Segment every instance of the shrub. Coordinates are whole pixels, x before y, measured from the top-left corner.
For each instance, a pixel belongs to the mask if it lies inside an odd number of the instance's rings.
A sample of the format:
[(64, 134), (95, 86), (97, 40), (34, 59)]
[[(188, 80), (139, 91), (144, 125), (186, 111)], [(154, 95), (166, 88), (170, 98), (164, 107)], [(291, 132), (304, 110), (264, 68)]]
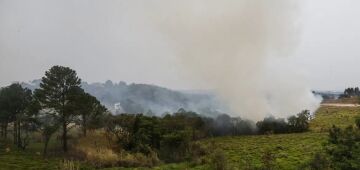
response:
[(329, 139), (325, 149), (331, 161), (332, 166), (336, 169), (342, 169), (351, 170), (360, 169), (360, 133), (359, 129), (356, 129), (351, 126), (347, 127), (346, 129), (342, 129), (338, 128), (335, 126), (333, 126), (329, 133)]
[(212, 167), (216, 170), (224, 170), (228, 169), (227, 157), (226, 156), (223, 150), (219, 149), (218, 149), (216, 150), (215, 150), (212, 156)]
[(328, 159), (325, 154), (320, 153), (316, 153), (314, 157), (309, 163), (309, 169), (314, 170), (327, 170), (331, 169), (330, 167), (330, 163)]
[(191, 132), (186, 130), (182, 131), (175, 131), (171, 133), (167, 134), (163, 136), (163, 140), (161, 142), (161, 149), (160, 151), (162, 159), (168, 162), (177, 162), (184, 161), (185, 158), (188, 153), (189, 149), (189, 145), (191, 140)]
[(276, 133), (286, 133), (290, 130), (288, 130), (288, 126), (284, 119), (277, 119), (273, 117), (270, 117), (266, 118), (262, 121), (257, 122), (256, 125), (258, 127), (259, 133), (263, 134)]
[(91, 164), (96, 167), (107, 167), (111, 166), (116, 165), (118, 160), (118, 156), (110, 147), (106, 140), (103, 140), (105, 134), (100, 131), (94, 131), (93, 133), (89, 133), (86, 137), (82, 137), (78, 139), (70, 146), (73, 148), (69, 154), (74, 158), (79, 160), (83, 160), (87, 161)]
[(98, 130), (100, 131), (94, 131), (93, 133), (89, 133), (86, 137), (82, 137), (77, 140), (72, 146), (73, 148), (70, 154), (73, 158), (86, 161), (92, 165), (98, 168), (107, 167), (121, 166), (126, 167), (151, 167), (159, 164), (159, 160), (155, 151), (150, 150), (148, 154), (136, 153), (130, 153), (125, 151), (120, 148), (115, 148), (118, 150), (114, 150), (111, 143), (116, 141), (110, 141), (104, 140), (105, 136), (105, 132)]
[(194, 142), (190, 144), (189, 149), (188, 161), (192, 163), (190, 164), (193, 166), (200, 165), (206, 163), (205, 160), (204, 156), (209, 155), (212, 150), (207, 146), (199, 142)]
[(275, 153), (271, 152), (273, 151), (267, 150), (266, 150), (263, 155), (261, 159), (262, 163), (262, 165), (261, 169), (264, 170), (271, 170), (276, 169), (276, 157)]
[(358, 116), (355, 121), (355, 123), (359, 130), (360, 128), (360, 116)]

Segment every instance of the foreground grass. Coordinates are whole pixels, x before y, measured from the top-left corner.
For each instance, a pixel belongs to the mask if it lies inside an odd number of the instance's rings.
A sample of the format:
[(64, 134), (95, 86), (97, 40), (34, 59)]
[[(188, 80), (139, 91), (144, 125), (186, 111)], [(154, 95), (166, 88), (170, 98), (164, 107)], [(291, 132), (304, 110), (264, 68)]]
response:
[(33, 152), (26, 151), (20, 151), (14, 148), (10, 149), (7, 146), (6, 148), (4, 142), (0, 142), (0, 169), (5, 170), (30, 169), (28, 170), (42, 170), (57, 169), (59, 160), (55, 159), (45, 159), (41, 156)]
[[(204, 140), (203, 143), (215, 143), (216, 147), (223, 150), (227, 159), (228, 168), (233, 169), (253, 169), (262, 167), (262, 158), (265, 153), (270, 152), (274, 154), (275, 159), (276, 169), (285, 170), (292, 170), (303, 169), (307, 162), (312, 159), (315, 153), (321, 150), (323, 142), (325, 142), (327, 138), (327, 133), (315, 133), (309, 132), (307, 133), (292, 134), (270, 135), (249, 136), (229, 137), (224, 137)], [(190, 163), (181, 163), (179, 164), (168, 164), (154, 168), (160, 170), (179, 170), (190, 169), (205, 170), (212, 169), (211, 165), (208, 164), (199, 166), (195, 166)], [(121, 170), (114, 168), (110, 170)]]
[(275, 158), (275, 162), (278, 167), (276, 169), (296, 169), (300, 168), (305, 164), (312, 158), (314, 154), (320, 150), (322, 146), (322, 144), (326, 139), (327, 134), (323, 133), (303, 133), (299, 134), (292, 134), (253, 136), (227, 137), (221, 138), (217, 138), (213, 139), (217, 146), (224, 150), (228, 159), (230, 166), (237, 169), (253, 168), (257, 168), (262, 166), (262, 159), (263, 155), (267, 152), (273, 153)]

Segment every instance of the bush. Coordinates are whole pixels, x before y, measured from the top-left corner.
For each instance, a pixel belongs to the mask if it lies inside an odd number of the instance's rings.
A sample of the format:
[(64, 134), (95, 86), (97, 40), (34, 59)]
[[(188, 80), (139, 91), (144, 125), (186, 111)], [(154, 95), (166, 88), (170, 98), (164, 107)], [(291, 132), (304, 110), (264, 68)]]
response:
[(212, 150), (207, 146), (199, 142), (194, 142), (190, 144), (188, 157), (187, 160), (187, 161), (191, 163), (191, 166), (201, 165), (206, 163), (205, 156), (211, 153)]
[(360, 129), (360, 116), (356, 118), (355, 123), (358, 129)]
[(304, 132), (308, 130), (309, 129), (310, 113), (308, 110), (305, 110), (295, 116), (293, 116), (289, 117), (287, 122), (283, 119), (277, 119), (274, 117), (268, 117), (263, 119), (265, 120), (257, 122), (256, 125), (260, 134), (269, 134), (276, 133), (274, 134), (281, 133), (295, 133)]
[(223, 150), (219, 149), (218, 149), (216, 150), (215, 150), (212, 156), (212, 167), (216, 170), (224, 170), (228, 169), (228, 165), (227, 158)]
[(276, 169), (276, 156), (272, 151), (268, 150), (266, 151), (265, 151), (261, 159), (262, 163), (262, 165), (261, 169), (264, 170), (272, 170)]
[(102, 132), (98, 131), (94, 131), (93, 133), (89, 133), (86, 137), (82, 137), (80, 138), (70, 146), (72, 147), (70, 154), (74, 159), (83, 160), (88, 162), (92, 165), (96, 167), (108, 167), (116, 165), (118, 163), (119, 157), (117, 153), (115, 153), (106, 141), (107, 140), (103, 140), (105, 136)]
[(186, 130), (182, 131), (175, 131), (171, 133), (164, 135), (162, 140), (161, 143), (161, 148), (160, 152), (161, 154), (161, 158), (167, 162), (179, 162), (184, 161), (189, 150), (189, 146), (191, 141), (191, 132)]
[(89, 133), (86, 137), (82, 137), (79, 139), (72, 145), (72, 149), (70, 153), (70, 156), (75, 159), (82, 160), (86, 161), (92, 165), (98, 168), (107, 167), (121, 166), (128, 167), (151, 167), (159, 164), (160, 162), (155, 151), (150, 150), (147, 155), (140, 153), (130, 153), (124, 150), (119, 149), (114, 151), (114, 147), (113, 149), (112, 146), (115, 141), (110, 141), (104, 140), (105, 136), (105, 133), (101, 131), (94, 131), (93, 133)]
[(125, 167), (152, 167), (160, 164), (160, 162), (155, 152), (151, 152), (154, 154), (149, 155), (145, 155), (141, 153), (123, 153), (120, 157), (120, 159), (118, 163), (118, 166)]
[(351, 126), (350, 126), (345, 129), (341, 129), (335, 126), (333, 126), (329, 133), (329, 139), (325, 149), (331, 161), (331, 163), (334, 169), (355, 170), (360, 169), (360, 133), (359, 129), (356, 128), (356, 129)]
[(325, 154), (320, 153), (316, 153), (314, 157), (309, 163), (309, 169), (312, 170), (328, 170), (332, 169), (330, 167), (330, 163), (328, 159)]
[(256, 125), (258, 127), (259, 133), (263, 134), (280, 133), (286, 133), (290, 130), (288, 130), (288, 126), (284, 119), (277, 119), (273, 117), (270, 117), (266, 118), (262, 121), (257, 122)]

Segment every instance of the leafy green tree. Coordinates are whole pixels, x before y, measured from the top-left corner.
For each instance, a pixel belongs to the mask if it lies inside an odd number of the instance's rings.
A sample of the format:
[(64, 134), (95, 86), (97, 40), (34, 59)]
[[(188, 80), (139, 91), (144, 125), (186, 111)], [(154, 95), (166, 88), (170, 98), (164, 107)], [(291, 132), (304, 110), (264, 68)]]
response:
[(40, 88), (35, 91), (36, 95), (40, 102), (43, 109), (47, 110), (47, 113), (56, 116), (61, 125), (62, 129), (62, 137), (63, 151), (67, 152), (68, 148), (67, 144), (68, 136), (68, 130), (69, 124), (74, 122), (74, 120), (77, 116), (76, 114), (75, 103), (77, 92), (80, 87), (81, 79), (77, 76), (76, 72), (68, 67), (58, 66), (54, 66), (48, 71), (46, 71), (45, 76), (42, 78), (42, 82), (40, 84)]

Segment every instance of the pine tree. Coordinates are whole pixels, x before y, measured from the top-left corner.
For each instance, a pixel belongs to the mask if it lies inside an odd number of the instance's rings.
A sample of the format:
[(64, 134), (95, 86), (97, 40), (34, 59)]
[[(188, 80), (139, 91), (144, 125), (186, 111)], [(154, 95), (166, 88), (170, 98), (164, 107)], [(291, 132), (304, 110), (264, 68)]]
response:
[(43, 108), (47, 110), (47, 114), (50, 114), (56, 116), (58, 121), (62, 128), (62, 137), (63, 151), (67, 152), (68, 149), (67, 144), (67, 139), (68, 128), (69, 124), (73, 122), (77, 115), (76, 115), (74, 107), (74, 101), (77, 94), (77, 90), (81, 88), (81, 79), (77, 76), (76, 72), (68, 67), (58, 66), (54, 66), (48, 71), (46, 71), (45, 75), (42, 79), (40, 86), (40, 88), (35, 91), (37, 97), (41, 104)]

